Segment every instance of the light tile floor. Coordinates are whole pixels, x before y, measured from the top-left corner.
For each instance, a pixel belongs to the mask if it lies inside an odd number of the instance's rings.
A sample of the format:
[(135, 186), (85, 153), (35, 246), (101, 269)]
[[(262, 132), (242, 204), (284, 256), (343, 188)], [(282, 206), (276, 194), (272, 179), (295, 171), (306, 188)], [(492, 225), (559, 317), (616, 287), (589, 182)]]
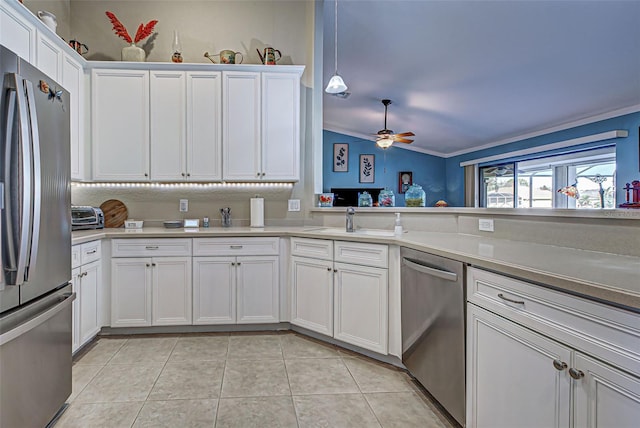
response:
[(405, 372), (351, 352), (291, 332), (279, 333), (274, 332), (191, 335), (131, 336), (115, 338), (102, 337), (73, 364), (73, 391), (69, 400), (70, 406), (57, 423), (55, 428), (70, 427), (242, 427), (418, 427), (451, 428), (451, 424)]

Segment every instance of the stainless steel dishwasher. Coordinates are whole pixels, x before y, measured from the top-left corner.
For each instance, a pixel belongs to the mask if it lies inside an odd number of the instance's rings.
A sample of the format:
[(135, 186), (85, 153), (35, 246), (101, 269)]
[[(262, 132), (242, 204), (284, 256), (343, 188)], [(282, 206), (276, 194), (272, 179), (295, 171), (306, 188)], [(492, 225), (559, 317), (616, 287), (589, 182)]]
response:
[(464, 266), (461, 262), (402, 247), (401, 252), (401, 309), (403, 362), (409, 371), (450, 414), (460, 425), (465, 426), (465, 313)]

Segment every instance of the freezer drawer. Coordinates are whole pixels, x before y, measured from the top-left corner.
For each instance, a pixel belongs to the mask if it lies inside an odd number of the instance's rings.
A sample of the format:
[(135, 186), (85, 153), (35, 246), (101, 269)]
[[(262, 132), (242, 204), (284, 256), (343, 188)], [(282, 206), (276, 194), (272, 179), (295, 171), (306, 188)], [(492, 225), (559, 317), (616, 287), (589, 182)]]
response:
[(0, 398), (0, 427), (43, 427), (54, 417), (71, 393), (71, 356), (72, 302), (75, 297), (69, 285), (52, 294), (0, 319)]

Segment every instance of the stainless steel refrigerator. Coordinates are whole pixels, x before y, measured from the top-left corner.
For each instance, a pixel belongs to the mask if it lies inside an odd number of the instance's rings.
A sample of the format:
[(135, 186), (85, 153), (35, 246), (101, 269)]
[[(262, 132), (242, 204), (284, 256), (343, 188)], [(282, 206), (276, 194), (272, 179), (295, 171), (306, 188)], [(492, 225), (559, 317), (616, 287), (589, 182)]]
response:
[(60, 85), (4, 47), (0, 46), (0, 67), (2, 83), (0, 117), (0, 258), (2, 265), (0, 271), (0, 427), (42, 427), (48, 424), (63, 407), (71, 392), (71, 356), (72, 322), (71, 305), (75, 296), (71, 291), (70, 162), (69, 95)]

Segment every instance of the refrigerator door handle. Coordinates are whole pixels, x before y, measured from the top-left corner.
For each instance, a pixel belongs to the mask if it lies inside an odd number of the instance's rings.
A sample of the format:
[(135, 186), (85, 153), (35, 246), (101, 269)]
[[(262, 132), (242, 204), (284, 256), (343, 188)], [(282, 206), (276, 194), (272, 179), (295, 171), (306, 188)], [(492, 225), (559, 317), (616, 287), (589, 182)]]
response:
[[(6, 273), (12, 273), (6, 282), (10, 285), (19, 285), (24, 282), (30, 251), (32, 216), (33, 189), (32, 180), (33, 175), (32, 166), (32, 146), (27, 101), (25, 80), (17, 74), (9, 74), (9, 100), (7, 118), (7, 128), (5, 178), (5, 184), (8, 194), (15, 189), (12, 182), (13, 168), (18, 168), (17, 185), (22, 187), (17, 189), (18, 195), (7, 195), (5, 210), (7, 244), (9, 266), (5, 266)], [(12, 158), (14, 148), (12, 139), (13, 135), (13, 116), (16, 103), (18, 116), (18, 142), (20, 154), (19, 164), (14, 162)], [(16, 226), (19, 230), (18, 242), (14, 242)], [(13, 206), (14, 200), (19, 206)]]
[(16, 104), (16, 92), (12, 82), (10, 81), (8, 86), (12, 88), (7, 95), (7, 105), (4, 118), (5, 126), (5, 134), (4, 138), (5, 144), (5, 154), (4, 177), (3, 177), (5, 193), (3, 195), (3, 225), (5, 228), (5, 232), (2, 236), (3, 240), (2, 244), (3, 256), (2, 260), (3, 266), (3, 273), (5, 277), (5, 285), (15, 285), (15, 274), (17, 269), (16, 252), (16, 246), (14, 230), (14, 213), (12, 209), (11, 191), (12, 189), (12, 172), (14, 164), (13, 156), (14, 154), (13, 150), (14, 146), (12, 139)]
[(40, 142), (38, 128), (37, 113), (35, 103), (35, 99), (32, 82), (28, 80), (24, 80), (27, 98), (27, 102), (29, 111), (29, 123), (31, 139), (32, 162), (31, 177), (32, 182), (31, 191), (31, 200), (33, 201), (31, 215), (31, 223), (29, 243), (29, 257), (28, 264), (25, 271), (25, 281), (29, 281), (29, 273), (36, 264), (40, 231), (41, 211), (41, 169)]

